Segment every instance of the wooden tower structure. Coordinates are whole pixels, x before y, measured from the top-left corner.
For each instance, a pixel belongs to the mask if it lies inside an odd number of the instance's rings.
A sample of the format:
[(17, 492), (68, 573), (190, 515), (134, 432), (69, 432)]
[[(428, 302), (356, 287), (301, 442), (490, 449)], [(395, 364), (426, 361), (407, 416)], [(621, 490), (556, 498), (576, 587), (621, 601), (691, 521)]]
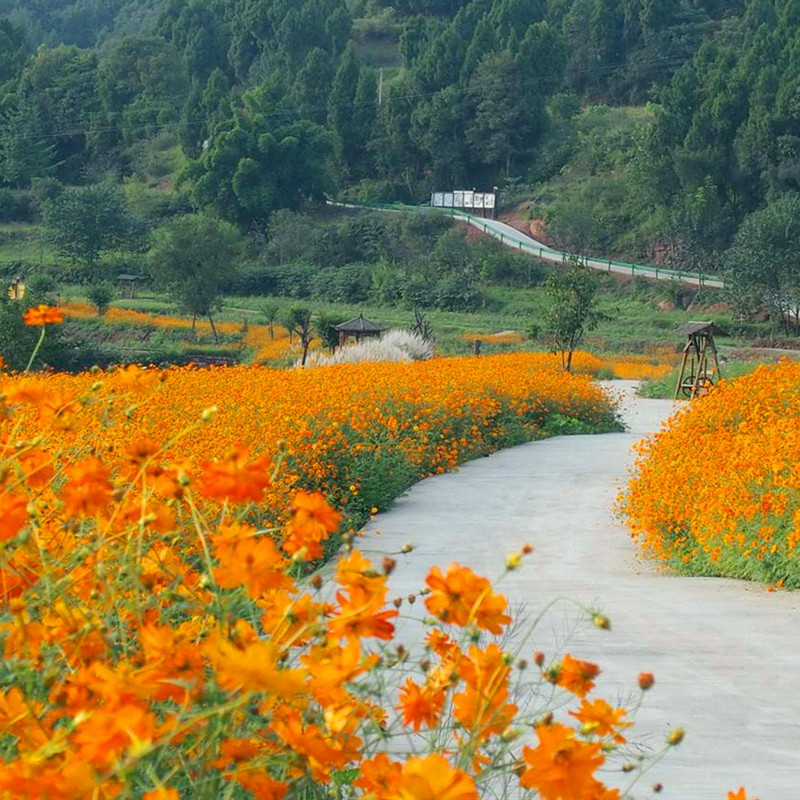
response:
[(690, 399), (707, 392), (720, 377), (720, 366), (714, 336), (727, 336), (728, 334), (712, 322), (691, 322), (677, 329), (676, 333), (685, 335), (687, 339), (683, 352), (682, 362), (674, 396), (677, 400), (681, 395)]

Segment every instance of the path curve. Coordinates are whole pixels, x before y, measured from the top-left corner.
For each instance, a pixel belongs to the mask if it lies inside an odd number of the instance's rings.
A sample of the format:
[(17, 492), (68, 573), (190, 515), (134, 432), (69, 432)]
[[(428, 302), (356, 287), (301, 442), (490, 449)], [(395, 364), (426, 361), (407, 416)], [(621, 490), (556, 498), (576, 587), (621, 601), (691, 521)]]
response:
[(683, 284), (713, 288), (724, 288), (724, 282), (712, 276), (685, 272), (651, 265), (636, 264), (585, 255), (574, 255), (555, 249), (540, 241), (499, 220), (495, 220), (452, 209), (441, 209), (428, 206), (414, 206), (399, 204), (387, 204), (363, 202), (337, 202), (328, 200), (327, 205), (360, 210), (368, 209), (391, 212), (446, 214), (500, 241), (503, 245), (551, 263), (562, 264), (574, 257), (578, 258), (584, 265), (594, 270), (618, 274), (632, 277), (637, 276), (652, 280), (676, 282)]
[[(672, 402), (635, 399), (630, 385), (624, 386), (629, 433), (555, 438), (518, 447), (465, 465), (459, 472), (429, 479), (416, 486), (367, 527), (361, 549), (371, 556), (397, 553), (406, 542), (417, 546), (411, 554), (400, 557), (392, 581), (392, 593), (402, 596), (419, 589), (430, 565), (458, 561), (493, 579), (502, 573), (505, 556), (530, 541), (537, 549), (525, 566), (506, 577), (500, 587), (513, 603), (524, 602), (533, 614), (556, 596), (564, 595), (601, 608), (613, 621), (613, 631), (583, 630), (569, 640), (568, 649), (577, 657), (598, 661), (602, 668), (597, 693), (610, 700), (625, 699), (639, 671), (652, 671), (658, 680), (637, 718), (638, 736), (658, 747), (671, 727), (686, 727), (686, 740), (647, 776), (640, 796), (650, 796), (649, 784), (657, 780), (666, 786), (660, 797), (669, 800), (724, 800), (728, 790), (746, 784), (749, 796), (769, 800), (800, 800), (800, 593), (767, 593), (761, 586), (729, 580), (664, 576), (641, 557), (610, 509), (631, 460), (631, 444), (653, 431), (673, 412)], [(545, 619), (531, 648), (552, 653), (575, 617), (566, 607)]]

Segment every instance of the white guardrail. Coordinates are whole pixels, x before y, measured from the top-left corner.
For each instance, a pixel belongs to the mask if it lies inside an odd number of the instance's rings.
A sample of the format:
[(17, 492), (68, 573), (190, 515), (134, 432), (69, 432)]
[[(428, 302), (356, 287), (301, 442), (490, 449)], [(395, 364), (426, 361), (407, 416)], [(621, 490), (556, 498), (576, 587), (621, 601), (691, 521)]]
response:
[(563, 263), (575, 258), (587, 267), (595, 270), (662, 281), (668, 281), (708, 288), (724, 288), (724, 282), (715, 276), (702, 273), (687, 272), (584, 255), (573, 254), (554, 249), (511, 226), (500, 221), (477, 216), (454, 209), (395, 204), (368, 203), (351, 201), (345, 202), (328, 201), (328, 205), (357, 209), (369, 209), (398, 212), (444, 213), (469, 225), (498, 240), (504, 245), (551, 263)]

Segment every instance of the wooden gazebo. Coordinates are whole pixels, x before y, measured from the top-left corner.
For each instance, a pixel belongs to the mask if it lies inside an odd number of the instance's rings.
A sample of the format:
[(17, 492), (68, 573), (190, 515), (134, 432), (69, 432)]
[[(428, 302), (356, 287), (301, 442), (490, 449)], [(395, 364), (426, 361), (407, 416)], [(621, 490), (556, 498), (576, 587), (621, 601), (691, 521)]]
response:
[(362, 314), (357, 317), (334, 327), (339, 332), (339, 346), (344, 346), (350, 339), (354, 339), (357, 343), (367, 338), (380, 338), (383, 330), (378, 324), (366, 319)]
[(675, 399), (678, 399), (681, 394), (690, 399), (707, 392), (720, 377), (720, 366), (714, 337), (729, 335), (711, 321), (707, 322), (691, 322), (679, 328), (676, 333), (687, 337), (680, 372), (675, 391)]
[(145, 280), (142, 276), (129, 274), (121, 274), (117, 276), (117, 282), (120, 288), (122, 296), (125, 298), (134, 299), (137, 295), (137, 286)]

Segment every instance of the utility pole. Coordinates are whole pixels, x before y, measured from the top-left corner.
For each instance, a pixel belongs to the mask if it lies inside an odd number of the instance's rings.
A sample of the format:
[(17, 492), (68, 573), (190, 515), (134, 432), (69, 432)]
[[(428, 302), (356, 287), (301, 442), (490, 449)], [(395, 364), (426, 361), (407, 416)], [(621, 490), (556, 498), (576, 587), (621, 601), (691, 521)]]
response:
[(383, 92), (384, 74), (383, 69), (380, 69), (379, 76), (378, 102), (378, 106), (381, 108), (383, 99)]

